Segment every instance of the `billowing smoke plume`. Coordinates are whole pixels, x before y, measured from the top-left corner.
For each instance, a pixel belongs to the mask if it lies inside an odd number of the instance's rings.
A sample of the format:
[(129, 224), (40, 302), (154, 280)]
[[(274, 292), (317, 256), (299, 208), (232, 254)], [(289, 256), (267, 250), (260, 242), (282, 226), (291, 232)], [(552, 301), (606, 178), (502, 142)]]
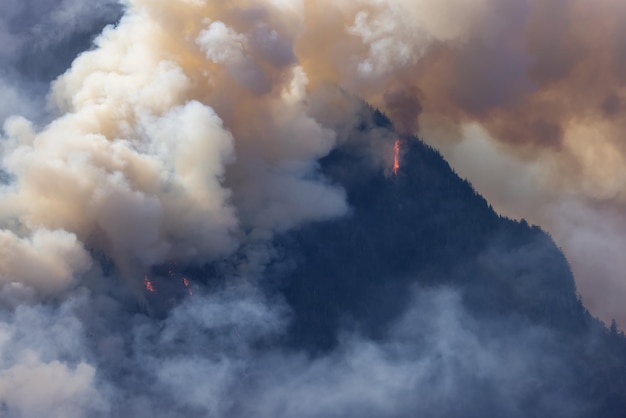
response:
[[(273, 19), (283, 10), (278, 6), (242, 9), (195, 2), (159, 3), (138, 1), (131, 4), (127, 13), (115, 28), (107, 28), (97, 41), (97, 48), (81, 55), (54, 85), (51, 98), (64, 115), (40, 129), (21, 118), (6, 119), (2, 167), (16, 179), (2, 194), (3, 215), (8, 252), (25, 254), (44, 237), (51, 250), (45, 253), (50, 262), (35, 263), (46, 270), (49, 263), (59, 264), (59, 284), (85, 269), (85, 249), (95, 249), (108, 255), (126, 276), (141, 279), (148, 267), (169, 262), (207, 261), (230, 254), (249, 237), (254, 240), (302, 222), (340, 215), (347, 210), (342, 191), (328, 184), (316, 171), (316, 160), (329, 152), (335, 144), (335, 134), (308, 115), (306, 98), (307, 76), (298, 63), (292, 48), (297, 31)], [(49, 289), (47, 274), (21, 273), (24, 256), (3, 258), (0, 273), (4, 281), (27, 283), (38, 290)]]

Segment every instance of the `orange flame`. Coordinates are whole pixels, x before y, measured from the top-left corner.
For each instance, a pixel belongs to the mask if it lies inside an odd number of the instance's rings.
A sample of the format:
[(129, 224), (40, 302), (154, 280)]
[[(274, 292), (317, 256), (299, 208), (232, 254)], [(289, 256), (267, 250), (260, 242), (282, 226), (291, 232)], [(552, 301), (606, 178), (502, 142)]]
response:
[(399, 162), (400, 156), (400, 140), (398, 139), (397, 138), (394, 144), (394, 155), (393, 172), (394, 176), (397, 176), (399, 168), (400, 168), (400, 160)]
[(148, 278), (148, 276), (145, 276), (144, 281), (145, 288), (150, 292), (156, 292), (156, 291), (152, 283)]
[(190, 288), (190, 283), (188, 279), (184, 277), (183, 280), (183, 282), (185, 286), (188, 290), (189, 295), (192, 296), (193, 294), (192, 290)]

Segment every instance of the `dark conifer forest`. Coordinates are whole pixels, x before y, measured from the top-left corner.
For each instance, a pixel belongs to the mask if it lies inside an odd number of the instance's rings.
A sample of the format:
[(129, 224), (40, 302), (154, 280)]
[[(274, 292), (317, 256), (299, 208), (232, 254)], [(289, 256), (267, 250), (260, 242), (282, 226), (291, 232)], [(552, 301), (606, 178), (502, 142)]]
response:
[[(278, 239), (282, 257), (290, 262), (287, 271), (277, 282), (295, 317), (289, 329), (289, 344), (317, 353), (334, 349), (344, 328), (355, 329), (376, 340), (388, 338), (389, 326), (408, 310), (416, 292), (443, 289), (458, 292), (462, 309), (488, 338), (505, 339), (523, 335), (529, 329), (543, 329), (547, 336), (528, 343), (537, 364), (551, 357), (558, 358), (564, 366), (559, 375), (546, 375), (537, 384), (537, 392), (530, 394), (522, 416), (547, 416), (541, 399), (546, 393), (563, 391), (586, 406), (586, 416), (619, 417), (626, 411), (626, 337), (613, 326), (610, 330), (588, 313), (579, 297), (568, 263), (549, 235), (538, 227), (498, 215), (467, 181), (458, 177), (438, 152), (415, 137), (402, 137), (402, 165), (396, 176), (372, 163), (356, 132), (346, 144), (335, 150), (321, 162), (323, 172), (346, 189), (352, 210), (348, 217), (307, 225)], [(480, 416), (490, 408), (483, 397), (499, 396), (487, 387), (480, 397), (470, 398), (463, 416)], [(380, 112), (374, 111), (360, 129), (370, 129), (374, 126), (392, 129), (390, 122)], [(508, 364), (497, 365), (506, 374)], [(419, 323), (415, 323), (415, 333), (421, 332)]]

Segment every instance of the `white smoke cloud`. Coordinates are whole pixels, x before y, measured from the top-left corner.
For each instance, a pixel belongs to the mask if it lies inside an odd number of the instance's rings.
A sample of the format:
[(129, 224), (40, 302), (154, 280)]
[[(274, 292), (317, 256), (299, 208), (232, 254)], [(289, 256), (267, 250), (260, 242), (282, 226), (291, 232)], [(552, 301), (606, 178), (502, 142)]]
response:
[(74, 280), (75, 275), (86, 271), (91, 262), (89, 256), (75, 236), (64, 231), (35, 230), (30, 237), (25, 239), (17, 237), (10, 231), (0, 230), (0, 244), (3, 249), (0, 259), (0, 285), (5, 285), (17, 282), (31, 287), (45, 295), (65, 290)]
[(87, 411), (93, 411), (94, 406), (98, 404), (98, 394), (92, 387), (95, 374), (93, 367), (82, 364), (73, 369), (57, 361), (45, 364), (34, 361), (18, 365), (5, 370), (0, 375), (0, 402), (2, 402), (4, 413), (9, 417), (16, 417), (33, 418), (43, 416), (76, 418), (83, 417)]
[(105, 252), (127, 276), (143, 277), (142, 270), (169, 261), (205, 261), (228, 254), (238, 247), (238, 228), (266, 231), (283, 230), (305, 221), (339, 216), (347, 210), (343, 193), (319, 175), (316, 160), (332, 150), (335, 136), (307, 114), (307, 77), (296, 64), (288, 34), (271, 27), (265, 14), (245, 17), (242, 23), (251, 30), (235, 29), (238, 17), (231, 23), (207, 20), (210, 15), (202, 12), (209, 4), (181, 2), (173, 8), (164, 4), (133, 2), (116, 28), (109, 28), (98, 38), (96, 48), (81, 55), (53, 86), (52, 101), (66, 114), (38, 130), (22, 119), (12, 119), (6, 124), (2, 166), (16, 180), (0, 198), (24, 235), (43, 229), (63, 231), (78, 238), (79, 245)]

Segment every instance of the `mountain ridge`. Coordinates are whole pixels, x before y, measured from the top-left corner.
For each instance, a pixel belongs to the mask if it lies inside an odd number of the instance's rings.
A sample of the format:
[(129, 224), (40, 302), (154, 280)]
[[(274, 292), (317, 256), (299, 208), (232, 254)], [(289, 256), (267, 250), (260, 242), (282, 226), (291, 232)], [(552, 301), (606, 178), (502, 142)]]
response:
[[(613, 381), (626, 378), (626, 338), (615, 330), (611, 331), (591, 315), (583, 305), (567, 260), (549, 235), (537, 226), (529, 226), (525, 220), (511, 220), (496, 213), (486, 200), (475, 191), (469, 182), (460, 178), (438, 152), (415, 137), (402, 136), (402, 161), (397, 176), (371, 162), (359, 143), (358, 132), (321, 161), (321, 170), (332, 182), (344, 187), (352, 211), (345, 217), (306, 225), (279, 238), (277, 244), (286, 260), (299, 260), (281, 280), (283, 296), (294, 313), (289, 332), (290, 345), (320, 353), (332, 350), (340, 343), (343, 331), (352, 330), (375, 340), (386, 340), (389, 328), (412, 306), (415, 289), (453, 289), (459, 293), (463, 309), (480, 324), (500, 330), (507, 338), (525, 330), (546, 330), (552, 337), (538, 344), (537, 359), (562, 355), (567, 362), (563, 368), (571, 377), (553, 383), (555, 391), (562, 390), (561, 385), (588, 403), (595, 416), (619, 416), (626, 406), (626, 385), (615, 387)], [(376, 111), (363, 129), (378, 127), (390, 128), (392, 123)]]

